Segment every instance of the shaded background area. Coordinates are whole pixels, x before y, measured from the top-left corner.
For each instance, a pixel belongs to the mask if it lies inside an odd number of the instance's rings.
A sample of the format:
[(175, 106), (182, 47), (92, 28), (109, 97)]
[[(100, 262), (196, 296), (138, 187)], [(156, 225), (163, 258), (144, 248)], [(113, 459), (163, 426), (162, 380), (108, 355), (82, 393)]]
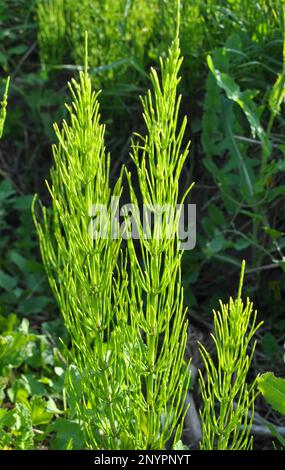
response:
[[(144, 132), (139, 98), (149, 87), (148, 68), (158, 66), (159, 56), (165, 55), (176, 29), (174, 0), (3, 0), (0, 5), (0, 65), (2, 96), (7, 75), (11, 76), (6, 124), (0, 148), (0, 335), (5, 348), (0, 360), (0, 441), (3, 446), (68, 448), (68, 436), (73, 435), (73, 446), (80, 448), (83, 444), (77, 423), (65, 416), (64, 376), (65, 363), (58, 337), (66, 337), (59, 314), (49, 289), (41, 262), (30, 210), (32, 195), (37, 191), (48, 202), (45, 183), (52, 161), (51, 145), (55, 140), (53, 124), (66, 116), (64, 103), (70, 101), (67, 83), (82, 68), (84, 52), (84, 31), (88, 30), (90, 73), (95, 89), (103, 89), (100, 98), (102, 119), (106, 124), (106, 144), (112, 159), (112, 181), (115, 182), (123, 163), (132, 168), (129, 152), (133, 132)], [(226, 300), (236, 292), (241, 260), (247, 259), (245, 294), (251, 297), (265, 325), (260, 330), (252, 375), (272, 369), (280, 376), (284, 376), (285, 319), (284, 314), (285, 268), (285, 175), (285, 151), (283, 97), (285, 76), (283, 0), (251, 1), (181, 0), (181, 49), (184, 60), (181, 72), (182, 113), (188, 116), (187, 138), (192, 141), (188, 162), (184, 169), (181, 186), (196, 181), (188, 201), (197, 204), (197, 244), (195, 250), (185, 253), (183, 260), (183, 281), (190, 320), (189, 351), (196, 366), (201, 366), (196, 339), (208, 342), (212, 324), (212, 308), (217, 308), (219, 298)], [(283, 425), (282, 419), (258, 398), (257, 413), (278, 425)], [(260, 435), (263, 428), (259, 428), (255, 442), (257, 448), (271, 448), (272, 437)], [(224, 73), (222, 83), (209, 68), (208, 54), (213, 58), (214, 70)], [(8, 425), (12, 429), (11, 442), (4, 431)], [(16, 410), (17, 416), (5, 414), (2, 410)], [(198, 390), (194, 395), (199, 408)]]

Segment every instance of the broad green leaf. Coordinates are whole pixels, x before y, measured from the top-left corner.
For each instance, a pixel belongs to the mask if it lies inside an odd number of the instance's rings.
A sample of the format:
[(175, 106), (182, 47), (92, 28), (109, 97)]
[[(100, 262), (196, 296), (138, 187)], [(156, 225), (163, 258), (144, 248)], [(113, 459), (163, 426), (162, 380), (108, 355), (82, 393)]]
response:
[(266, 400), (272, 407), (274, 409), (285, 416), (285, 379), (277, 378), (272, 372), (263, 374), (258, 380), (258, 387), (261, 392)]
[(16, 209), (21, 210), (30, 210), (31, 208), (32, 201), (32, 197), (31, 195), (27, 195), (25, 196), (21, 196), (15, 199), (14, 206)]
[(4, 333), (12, 332), (16, 327), (19, 323), (19, 321), (16, 315), (17, 314), (12, 313), (7, 316), (8, 317), (0, 316), (0, 332), (6, 332)]
[(284, 233), (267, 225), (267, 226), (264, 227), (265, 234), (266, 232), (271, 238), (275, 240), (279, 238), (284, 235)]
[(215, 66), (211, 56), (208, 55), (207, 62), (210, 69), (216, 79), (218, 86), (224, 90), (228, 98), (229, 99), (237, 103), (241, 108), (245, 114), (249, 122), (253, 138), (255, 138), (257, 134), (261, 141), (264, 155), (269, 156), (271, 152), (271, 144), (265, 131), (260, 122), (255, 104), (252, 98), (253, 98), (255, 92), (248, 90), (241, 92), (240, 88), (231, 77), (224, 73), (220, 72)]
[(21, 304), (18, 311), (26, 315), (42, 312), (48, 304), (50, 304), (51, 300), (49, 297), (43, 296), (36, 296), (38, 297), (34, 297), (26, 299), (21, 301)]
[(24, 272), (27, 270), (27, 259), (26, 259), (21, 255), (15, 251), (11, 251), (9, 255), (10, 260), (15, 264), (16, 264), (21, 271)]
[(217, 69), (215, 67), (212, 59), (210, 55), (209, 56), (208, 54), (207, 61), (209, 68), (215, 77), (218, 85), (221, 88), (226, 92), (228, 98), (234, 101), (238, 101), (240, 97), (240, 87), (226, 74), (221, 72)]
[(250, 241), (247, 239), (242, 238), (238, 238), (237, 241), (234, 242), (234, 248), (239, 251), (245, 250), (250, 245)]
[(1, 182), (0, 183), (0, 203), (2, 204), (6, 200), (12, 195), (15, 193), (11, 181), (7, 179), (5, 179)]
[(38, 380), (39, 383), (47, 385), (51, 387), (53, 386), (53, 384), (52, 380), (46, 377), (43, 377), (39, 379)]
[(246, 156), (242, 155), (240, 151), (239, 146), (234, 136), (230, 123), (229, 114), (233, 112), (229, 106), (225, 106), (225, 124), (224, 122), (226, 136), (227, 136), (229, 146), (231, 153), (235, 158), (237, 162), (237, 164), (240, 169), (241, 177), (247, 189), (248, 194), (253, 197), (254, 193), (252, 178), (250, 170), (249, 165), (248, 166), (249, 161)]
[(280, 186), (273, 188), (270, 189), (268, 196), (268, 202), (272, 202), (278, 198), (280, 196), (284, 197), (285, 193), (285, 185), (280, 185)]
[(33, 425), (36, 426), (49, 423), (51, 421), (53, 414), (52, 412), (47, 410), (47, 404), (45, 400), (41, 397), (37, 396), (34, 396), (31, 401), (31, 414)]
[(73, 421), (74, 422), (62, 418), (58, 418), (55, 422), (51, 424), (51, 430), (56, 432), (56, 435), (52, 442), (52, 449), (59, 450), (67, 449), (70, 444), (70, 440), (72, 440), (72, 447), (74, 450), (79, 449), (84, 449), (84, 438), (79, 424)]
[(5, 273), (4, 271), (0, 270), (0, 287), (8, 291), (11, 291), (17, 284), (17, 277), (13, 277)]
[(225, 244), (225, 240), (222, 233), (218, 231), (216, 231), (215, 236), (211, 241), (206, 244), (206, 246), (205, 253), (209, 256), (211, 256), (219, 252), (223, 249)]
[(285, 77), (284, 73), (280, 73), (282, 74), (279, 74), (270, 94), (269, 99), (269, 105), (271, 112), (275, 115), (279, 114), (281, 106), (281, 104), (284, 98), (285, 94)]
[(277, 340), (272, 334), (268, 332), (263, 337), (261, 345), (264, 352), (266, 356), (272, 360), (279, 358), (280, 358), (281, 354), (280, 348)]
[(23, 44), (19, 44), (19, 45), (9, 48), (8, 53), (10, 55), (20, 55), (24, 54), (27, 50), (28, 47), (27, 46)]
[(222, 210), (216, 205), (212, 204), (209, 204), (208, 209), (211, 220), (213, 221), (215, 225), (222, 226), (225, 224), (225, 217)]
[(47, 402), (46, 407), (48, 412), (55, 414), (63, 414), (64, 412), (58, 408), (55, 402), (52, 397), (50, 397)]

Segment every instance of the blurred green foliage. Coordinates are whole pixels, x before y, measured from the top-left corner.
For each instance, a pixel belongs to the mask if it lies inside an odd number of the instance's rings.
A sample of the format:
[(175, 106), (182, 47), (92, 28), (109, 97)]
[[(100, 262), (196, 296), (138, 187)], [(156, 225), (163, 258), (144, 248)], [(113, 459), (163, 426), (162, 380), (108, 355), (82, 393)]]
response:
[(65, 363), (58, 344), (54, 342), (53, 338), (60, 334), (64, 335), (62, 328), (57, 321), (42, 324), (40, 332), (29, 327), (29, 321), (25, 319), (19, 321), (14, 313), (7, 316), (0, 316), (0, 449), (20, 449), (18, 450), (54, 448), (55, 449), (82, 448), (84, 444), (78, 423), (73, 419), (66, 405), (65, 395), (66, 381)]
[(36, 238), (32, 220), (31, 209), (32, 196), (18, 196), (10, 180), (3, 180), (0, 184), (0, 228), (1, 232), (0, 245), (0, 312), (5, 315), (14, 312), (20, 315), (31, 315), (40, 314), (47, 317), (54, 303), (49, 293), (42, 264), (36, 260), (36, 246), (35, 242)]

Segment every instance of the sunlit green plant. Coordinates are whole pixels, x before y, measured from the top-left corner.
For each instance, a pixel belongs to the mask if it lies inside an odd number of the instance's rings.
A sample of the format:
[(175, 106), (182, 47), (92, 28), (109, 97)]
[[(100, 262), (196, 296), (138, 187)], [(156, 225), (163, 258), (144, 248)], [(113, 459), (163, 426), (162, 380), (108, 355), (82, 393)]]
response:
[[(103, 238), (92, 237), (93, 209), (98, 203), (107, 207), (109, 220), (113, 217), (118, 205), (112, 205), (111, 196), (121, 196), (121, 175), (112, 192), (109, 183), (110, 160), (104, 149), (104, 127), (99, 120), (99, 104), (88, 75), (86, 54), (84, 72), (80, 73), (79, 84), (73, 80), (70, 86), (73, 102), (68, 108), (71, 123), (63, 122), (62, 130), (54, 126), (59, 143), (53, 147), (54, 167), (51, 172), (52, 185), (48, 185), (52, 200), (52, 211), (42, 207), (43, 222), (35, 221), (39, 236), (42, 256), (51, 286), (59, 305), (72, 341), (69, 361), (76, 366), (70, 369), (70, 392), (77, 404), (76, 408), (86, 435), (86, 442), (89, 447), (110, 449), (127, 448), (164, 448), (177, 425), (176, 440), (180, 437), (183, 421), (184, 403), (190, 376), (184, 358), (187, 336), (187, 328), (180, 275), (180, 263), (182, 254), (178, 249), (177, 216), (175, 236), (168, 241), (164, 232), (159, 240), (155, 232), (149, 241), (141, 241), (141, 248), (144, 265), (140, 265), (134, 246), (129, 239), (129, 261), (131, 272), (128, 277), (126, 258), (119, 255), (122, 237), (111, 238), (110, 227)], [(142, 138), (143, 145), (133, 143), (133, 157), (138, 169), (144, 203), (175, 205), (178, 200), (179, 177), (188, 152), (188, 145), (182, 153), (180, 149), (186, 125), (185, 118), (180, 130), (176, 131), (180, 100), (177, 96), (178, 74), (181, 61), (177, 37), (170, 49), (168, 60), (161, 61), (162, 77), (160, 86), (157, 72), (152, 71), (153, 96), (149, 93), (143, 104), (148, 137)], [(131, 185), (132, 202), (137, 200)], [(145, 177), (150, 179), (151, 185), (146, 184)]]
[[(144, 228), (134, 213), (139, 235), (139, 247), (131, 237), (128, 242), (131, 267), (130, 279), (131, 291), (130, 313), (133, 334), (144, 342), (145, 348), (141, 353), (141, 364), (136, 365), (135, 374), (140, 376), (140, 381), (143, 385), (139, 392), (142, 402), (145, 398), (143, 417), (147, 425), (145, 433), (146, 447), (163, 448), (178, 424), (176, 439), (180, 436), (185, 395), (189, 384), (189, 371), (184, 359), (187, 337), (186, 311), (183, 302), (183, 289), (181, 283), (181, 261), (182, 253), (178, 236), (179, 211), (173, 218), (173, 229), (175, 236), (168, 237), (169, 221), (169, 214), (165, 208), (174, 207), (180, 202), (184, 201), (191, 187), (186, 191), (179, 202), (179, 184), (181, 172), (188, 154), (189, 143), (181, 150), (187, 120), (185, 116), (180, 128), (178, 121), (181, 96), (177, 97), (177, 87), (180, 80), (178, 75), (182, 60), (177, 36), (169, 51), (169, 55), (166, 61), (161, 60), (161, 81), (155, 69), (151, 70), (153, 93), (149, 91), (146, 97), (142, 99), (144, 119), (147, 131), (147, 136), (138, 135), (139, 140), (132, 143), (132, 157), (137, 169), (141, 199), (144, 208), (149, 207), (155, 222)], [(138, 198), (132, 186), (130, 172), (128, 174), (132, 203), (138, 206)]]
[[(280, 377), (276, 377), (273, 372), (268, 372), (258, 377), (258, 388), (261, 393), (268, 404), (275, 410), (283, 416), (285, 416), (285, 379)], [(271, 432), (273, 437), (277, 439), (281, 445), (284, 450), (285, 448), (285, 440), (277, 428), (271, 422), (264, 420), (264, 425), (268, 427)]]
[(5, 89), (2, 102), (1, 101), (0, 118), (0, 138), (1, 138), (3, 134), (4, 126), (6, 118), (6, 112), (8, 95), (8, 91), (10, 79), (10, 77), (8, 77), (6, 81)]
[(283, 415), (285, 415), (285, 379), (277, 377), (271, 372), (267, 372), (261, 376), (258, 380), (258, 387), (261, 392), (268, 403), (276, 410)]
[(104, 140), (105, 127), (100, 122), (98, 95), (93, 92), (87, 69), (87, 55), (84, 72), (80, 73), (79, 82), (73, 80), (69, 86), (73, 101), (72, 105), (68, 106), (69, 116), (69, 125), (65, 120), (61, 130), (55, 125), (58, 144), (53, 146), (54, 166), (51, 172), (51, 185), (48, 185), (52, 200), (52, 212), (42, 206), (43, 222), (39, 223), (35, 217), (43, 260), (53, 292), (57, 300), (72, 341), (70, 360), (77, 369), (72, 371), (71, 392), (75, 398), (76, 407), (85, 431), (87, 445), (97, 448), (111, 448), (125, 447), (129, 445), (127, 438), (123, 439), (122, 428), (128, 436), (128, 426), (132, 423), (127, 414), (129, 398), (126, 394), (124, 381), (126, 365), (124, 355), (125, 339), (128, 309), (125, 305), (125, 291), (124, 264), (119, 272), (117, 268), (121, 239), (102, 238), (93, 238), (92, 231), (93, 204), (105, 204), (110, 211), (115, 211), (117, 207), (111, 207), (111, 196), (119, 196), (121, 192), (121, 177), (111, 193), (109, 183), (110, 157), (105, 153)]
[(220, 311), (214, 313), (214, 331), (212, 335), (217, 356), (216, 363), (202, 344), (200, 350), (205, 367), (206, 374), (205, 379), (200, 370), (200, 385), (203, 402), (203, 408), (201, 412), (202, 430), (202, 440), (199, 447), (203, 450), (248, 450), (252, 448), (252, 439), (250, 432), (254, 414), (254, 402), (257, 392), (256, 388), (257, 378), (250, 384), (247, 383), (247, 378), (257, 341), (252, 342), (252, 338), (262, 323), (257, 324), (257, 312), (253, 310), (253, 305), (248, 298), (245, 306), (241, 298), (245, 266), (243, 261), (238, 294), (235, 300), (231, 298), (228, 304), (220, 303)]

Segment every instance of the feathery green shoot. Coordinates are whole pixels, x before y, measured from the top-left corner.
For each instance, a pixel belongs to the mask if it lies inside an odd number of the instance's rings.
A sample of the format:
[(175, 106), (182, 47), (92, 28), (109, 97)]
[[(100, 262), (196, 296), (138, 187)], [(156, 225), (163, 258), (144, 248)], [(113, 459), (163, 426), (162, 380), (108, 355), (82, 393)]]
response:
[(6, 81), (5, 89), (2, 102), (1, 101), (0, 118), (0, 138), (1, 138), (3, 134), (4, 126), (6, 118), (6, 112), (8, 96), (8, 92), (10, 80), (10, 77), (8, 77)]
[[(128, 438), (128, 428), (131, 424), (127, 411), (129, 404), (124, 377), (126, 366), (124, 355), (127, 316), (126, 296), (125, 292), (126, 280), (123, 261), (119, 271), (117, 267), (121, 242), (121, 238), (113, 239), (109, 236), (102, 238), (92, 237), (93, 206), (99, 204), (107, 205), (110, 214), (117, 209), (111, 202), (111, 196), (121, 196), (121, 176), (111, 193), (109, 180), (110, 158), (105, 152), (104, 142), (105, 128), (100, 122), (98, 94), (93, 92), (87, 70), (87, 62), (85, 58), (85, 71), (80, 73), (79, 81), (72, 80), (69, 86), (73, 101), (67, 108), (69, 112), (69, 122), (63, 121), (61, 130), (55, 125), (58, 144), (53, 146), (54, 166), (51, 172), (51, 185), (48, 185), (52, 200), (52, 212), (42, 207), (43, 222), (39, 222), (35, 215), (35, 221), (39, 237), (42, 256), (51, 287), (57, 300), (67, 328), (72, 340), (72, 347), (70, 353), (70, 362), (76, 366), (76, 372), (71, 377), (71, 393), (76, 397), (78, 413), (85, 431), (87, 445), (93, 448), (125, 448), (130, 445)], [(121, 437), (124, 430), (126, 438)]]
[(204, 346), (200, 344), (200, 350), (205, 367), (206, 377), (205, 379), (200, 371), (200, 385), (204, 407), (201, 412), (202, 430), (202, 440), (199, 447), (203, 450), (248, 450), (252, 448), (252, 440), (250, 433), (254, 415), (254, 402), (256, 395), (257, 378), (249, 385), (246, 381), (257, 342), (250, 342), (261, 324), (256, 324), (257, 312), (253, 310), (253, 305), (248, 298), (245, 306), (241, 297), (245, 266), (244, 260), (242, 266), (237, 300), (230, 299), (229, 304), (220, 303), (220, 311), (214, 313), (214, 331), (212, 335), (217, 355), (216, 364)]
[[(183, 423), (183, 408), (185, 401), (185, 395), (190, 379), (188, 366), (184, 360), (187, 337), (186, 311), (183, 304), (183, 291), (181, 283), (181, 264), (182, 250), (179, 252), (178, 225), (179, 217), (174, 216), (174, 237), (168, 237), (169, 214), (161, 208), (176, 207), (179, 201), (179, 182), (182, 169), (187, 156), (190, 142), (181, 150), (182, 142), (186, 127), (186, 116), (179, 129), (178, 118), (181, 96), (177, 97), (177, 87), (180, 80), (178, 75), (182, 60), (180, 56), (179, 41), (177, 36), (169, 50), (168, 59), (160, 61), (161, 73), (161, 81), (155, 69), (150, 70), (153, 93), (149, 91), (146, 97), (142, 99), (144, 121), (147, 129), (147, 136), (136, 135), (140, 141), (132, 143), (132, 157), (137, 169), (141, 200), (144, 206), (149, 206), (153, 214), (160, 217), (161, 224), (148, 225), (148, 239), (144, 235), (144, 228), (134, 213), (139, 233), (139, 248), (132, 239), (128, 239), (128, 247), (131, 264), (130, 282), (131, 288), (131, 302), (130, 306), (132, 330), (135, 337), (140, 337), (146, 346), (140, 353), (140, 363), (135, 369), (135, 373), (140, 375), (143, 386), (138, 392), (145, 404), (142, 414), (142, 419), (145, 423), (145, 448), (162, 449), (179, 423), (175, 439), (179, 439)], [(138, 198), (133, 189), (130, 172), (128, 176), (132, 203), (138, 206)], [(182, 199), (183, 202), (191, 187), (189, 186)]]
[[(54, 167), (51, 172), (52, 185), (48, 185), (52, 200), (52, 212), (42, 206), (43, 222), (35, 221), (39, 236), (42, 256), (50, 282), (72, 340), (70, 359), (75, 366), (70, 375), (71, 393), (77, 401), (77, 408), (89, 447), (103, 449), (150, 448), (163, 449), (176, 427), (176, 441), (181, 435), (185, 398), (190, 378), (188, 367), (184, 361), (187, 333), (180, 266), (182, 253), (179, 249), (178, 228), (178, 216), (175, 217), (175, 236), (169, 239), (167, 235), (167, 218), (163, 215), (163, 231), (160, 235), (155, 231), (147, 242), (141, 233), (140, 245), (142, 258), (142, 265), (132, 240), (128, 240), (130, 268), (129, 281), (124, 257), (120, 259), (121, 235), (114, 239), (109, 232), (102, 238), (90, 237), (90, 224), (92, 220), (92, 206), (100, 204), (107, 206), (109, 218), (118, 209), (112, 205), (111, 195), (121, 197), (121, 175), (112, 193), (109, 184), (110, 159), (104, 152), (104, 127), (100, 123), (98, 96), (92, 91), (85, 54), (85, 71), (80, 73), (79, 83), (73, 80), (69, 87), (74, 101), (68, 108), (71, 123), (63, 122), (62, 131), (55, 125), (58, 144), (53, 147)], [(178, 74), (181, 63), (178, 37), (176, 37), (165, 62), (161, 60), (161, 85), (156, 71), (152, 70), (151, 78), (154, 92), (142, 100), (148, 137), (140, 137), (142, 143), (133, 144), (133, 158), (137, 166), (143, 203), (176, 205), (178, 201), (179, 179), (188, 151), (189, 143), (183, 152), (181, 147), (186, 125), (186, 117), (178, 131), (178, 114), (181, 97), (177, 97)], [(128, 174), (132, 202), (138, 202)]]

